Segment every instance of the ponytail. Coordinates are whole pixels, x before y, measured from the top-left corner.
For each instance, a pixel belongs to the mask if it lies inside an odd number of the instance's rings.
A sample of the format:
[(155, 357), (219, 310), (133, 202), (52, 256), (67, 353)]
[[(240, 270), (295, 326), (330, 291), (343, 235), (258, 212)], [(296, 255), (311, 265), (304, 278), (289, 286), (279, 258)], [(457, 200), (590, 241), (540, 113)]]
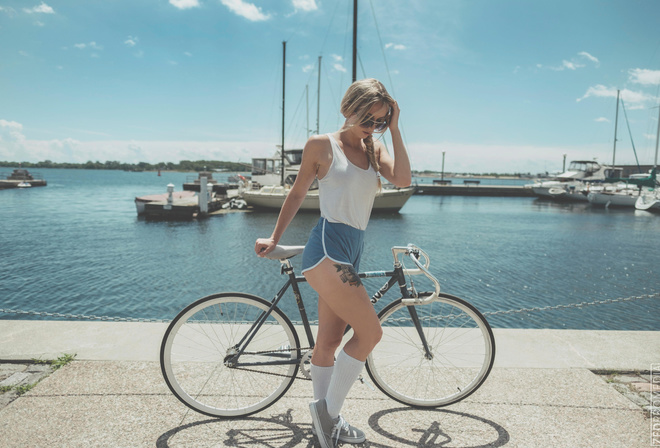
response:
[(363, 140), (366, 147), (366, 151), (370, 164), (378, 175), (378, 186), (379, 192), (381, 188), (380, 171), (380, 167), (378, 158), (375, 152), (374, 144), (372, 135), (369, 136)]

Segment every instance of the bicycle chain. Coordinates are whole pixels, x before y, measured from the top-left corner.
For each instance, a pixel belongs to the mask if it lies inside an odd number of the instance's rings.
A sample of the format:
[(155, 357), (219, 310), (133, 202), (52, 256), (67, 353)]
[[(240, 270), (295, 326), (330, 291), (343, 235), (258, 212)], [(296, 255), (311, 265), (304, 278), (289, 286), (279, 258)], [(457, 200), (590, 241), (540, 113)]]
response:
[[(311, 381), (311, 378), (307, 378), (304, 376), (293, 376), (281, 374), (246, 368), (240, 367), (231, 367), (232, 369), (245, 371), (262, 374), (287, 378), (293, 378)], [(255, 355), (264, 354), (283, 352), (290, 352), (298, 350), (304, 352), (312, 349), (312, 347), (301, 347), (297, 349), (292, 348), (288, 349), (269, 350), (244, 353), (245, 354)], [(297, 370), (300, 371), (300, 368)]]

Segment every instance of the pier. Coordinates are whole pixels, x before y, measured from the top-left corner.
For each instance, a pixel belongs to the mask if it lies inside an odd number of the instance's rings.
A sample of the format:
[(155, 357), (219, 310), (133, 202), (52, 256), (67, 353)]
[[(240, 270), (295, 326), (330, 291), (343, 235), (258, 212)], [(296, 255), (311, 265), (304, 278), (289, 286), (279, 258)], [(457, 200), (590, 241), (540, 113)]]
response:
[(482, 185), (471, 182), (467, 182), (462, 185), (440, 184), (427, 184), (417, 185), (415, 195), (447, 195), (470, 196), (510, 197), (533, 197), (535, 196), (531, 188), (527, 188), (523, 186), (511, 185)]
[(33, 173), (29, 173), (27, 169), (14, 169), (10, 175), (6, 175), (4, 179), (0, 179), (0, 189), (46, 186), (47, 183), (40, 174)]

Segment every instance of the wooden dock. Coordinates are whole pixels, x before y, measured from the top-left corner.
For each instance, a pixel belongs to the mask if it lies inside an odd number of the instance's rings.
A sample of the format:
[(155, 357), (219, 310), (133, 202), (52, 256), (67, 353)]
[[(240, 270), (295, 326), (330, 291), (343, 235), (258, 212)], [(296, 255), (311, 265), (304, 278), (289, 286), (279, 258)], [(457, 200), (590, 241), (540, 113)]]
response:
[(446, 195), (469, 196), (511, 197), (533, 197), (535, 196), (532, 190), (523, 186), (499, 185), (484, 185), (468, 183), (469, 184), (457, 185), (426, 184), (418, 185), (415, 194), (418, 195)]

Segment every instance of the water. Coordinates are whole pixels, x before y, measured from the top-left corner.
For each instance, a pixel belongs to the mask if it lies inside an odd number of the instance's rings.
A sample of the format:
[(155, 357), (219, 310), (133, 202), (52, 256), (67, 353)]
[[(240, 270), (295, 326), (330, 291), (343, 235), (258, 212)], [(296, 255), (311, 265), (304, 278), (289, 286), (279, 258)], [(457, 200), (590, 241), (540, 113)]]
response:
[[(102, 316), (169, 319), (192, 300), (220, 291), (232, 290), (252, 293), (270, 299), (284, 279), (279, 272), (279, 263), (253, 256), (254, 239), (270, 235), (278, 214), (273, 212), (235, 213), (192, 222), (150, 222), (138, 219), (133, 201), (136, 196), (163, 192), (171, 181), (179, 191), (189, 173), (131, 173), (119, 171), (42, 170), (48, 187), (0, 191), (0, 279), (0, 308)], [(637, 211), (595, 209), (586, 204), (564, 205), (527, 198), (413, 196), (399, 214), (373, 215), (367, 231), (363, 270), (390, 269), (392, 261), (390, 246), (415, 243), (430, 253), (432, 272), (440, 279), (443, 291), (469, 300), (485, 312), (613, 299), (660, 292), (660, 215)], [(660, 330), (660, 299), (655, 298), (575, 309), (489, 316), (493, 327), (640, 330)], [(302, 245), (319, 216), (309, 213), (296, 216), (281, 243)], [(315, 318), (313, 291), (306, 284), (303, 289), (311, 319)], [(297, 320), (291, 294), (284, 298), (283, 308)], [(42, 317), (0, 313), (0, 319), (36, 319)], [(370, 292), (382, 285), (384, 279), (371, 279), (365, 282)], [(431, 286), (417, 277), (419, 291)], [(378, 304), (379, 308), (392, 300), (391, 292)]]

